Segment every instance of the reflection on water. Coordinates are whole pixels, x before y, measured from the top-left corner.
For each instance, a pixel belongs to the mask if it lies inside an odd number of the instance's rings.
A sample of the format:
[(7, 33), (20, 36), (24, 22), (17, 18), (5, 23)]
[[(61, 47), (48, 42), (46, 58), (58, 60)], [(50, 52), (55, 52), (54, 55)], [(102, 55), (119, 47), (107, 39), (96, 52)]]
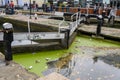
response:
[(115, 67), (120, 68), (120, 55), (116, 53), (112, 54), (111, 54), (104, 56), (100, 56), (98, 57), (106, 63), (110, 65), (113, 65)]
[(49, 69), (55, 67), (53, 68), (63, 69), (61, 68), (69, 67), (69, 63), (72, 59), (73, 55), (72, 53), (68, 53), (70, 54), (64, 57), (59, 58), (58, 60), (50, 61), (46, 64), (50, 65), (48, 67)]
[[(62, 58), (52, 62), (53, 61), (48, 62), (49, 69), (43, 73), (45, 74), (45, 75), (50, 73), (54, 71), (55, 71), (67, 77), (71, 80), (77, 80), (75, 79), (86, 80), (119, 80), (120, 78), (119, 73), (120, 75), (120, 69), (115, 67), (114, 66), (107, 63), (103, 61), (101, 57), (99, 60), (99, 57), (97, 57), (89, 56), (85, 54), (82, 55), (78, 54), (74, 54), (76, 55), (72, 55), (72, 56), (70, 55)], [(58, 65), (62, 67), (55, 66)], [(69, 56), (71, 57), (70, 59)], [(58, 70), (59, 67), (59, 72)], [(61, 64), (62, 62), (62, 66)], [(66, 58), (68, 59), (65, 59)]]

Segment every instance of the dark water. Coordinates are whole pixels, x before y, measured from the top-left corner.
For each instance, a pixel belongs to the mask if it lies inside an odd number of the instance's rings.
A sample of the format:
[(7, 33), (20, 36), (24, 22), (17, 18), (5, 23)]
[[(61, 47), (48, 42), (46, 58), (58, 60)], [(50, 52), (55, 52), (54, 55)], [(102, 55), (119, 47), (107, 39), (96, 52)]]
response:
[[(60, 60), (58, 60), (51, 62), (48, 63), (49, 69), (47, 71), (43, 72), (44, 75), (48, 74), (54, 71), (59, 73), (63, 75), (71, 80), (78, 80), (76, 79), (85, 80), (120, 80), (120, 70), (117, 66), (116, 68), (115, 66), (108, 63), (106, 61), (109, 61), (110, 63), (109, 58), (108, 60), (107, 58), (105, 62), (104, 59), (100, 58), (96, 58), (96, 59), (89, 55), (84, 54), (80, 55), (82, 54), (77, 54), (73, 55), (69, 61), (58, 70), (57, 68), (59, 67), (55, 65), (61, 64), (60, 63)], [(64, 58), (65, 62), (67, 61)], [(113, 58), (110, 59), (114, 60)], [(64, 61), (61, 62), (64, 63)], [(114, 63), (117, 64), (119, 63)], [(67, 58), (68, 60), (68, 57)]]

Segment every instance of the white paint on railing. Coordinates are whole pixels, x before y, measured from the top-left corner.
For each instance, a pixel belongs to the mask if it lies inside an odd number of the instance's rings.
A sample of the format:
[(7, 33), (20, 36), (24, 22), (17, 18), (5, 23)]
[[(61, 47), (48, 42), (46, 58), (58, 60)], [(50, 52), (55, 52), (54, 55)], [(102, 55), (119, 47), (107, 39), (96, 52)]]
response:
[(63, 27), (63, 23), (66, 21), (63, 19), (63, 21), (59, 23), (59, 28), (58, 32), (60, 33), (60, 30), (63, 29), (69, 29), (70, 31), (69, 37), (70, 36), (71, 36), (76, 29), (80, 23), (81, 19), (81, 13), (79, 12), (75, 13), (71, 16), (71, 21), (73, 21), (74, 17), (74, 15), (75, 17), (76, 15), (75, 20), (74, 22), (70, 22), (68, 26), (69, 27)]
[[(21, 34), (20, 37), (17, 37), (16, 35), (15, 40), (24, 40), (22, 39), (28, 40), (26, 39), (30, 40), (34, 40), (45, 39), (64, 39), (65, 34), (64, 33), (60, 33), (60, 29), (58, 27), (58, 32), (36, 32), (38, 33), (31, 32), (30, 23), (30, 22), (29, 18), (27, 24), (28, 22), (28, 33), (26, 34)], [(61, 24), (58, 25), (61, 25), (64, 21), (64, 16), (63, 18), (63, 22), (62, 20)], [(61, 13), (60, 15), (62, 15)]]
[(63, 20), (59, 23), (58, 34), (60, 34), (61, 27), (62, 29), (63, 27), (62, 26), (65, 21), (65, 18), (63, 17), (62, 16)]
[(30, 36), (30, 20), (28, 18), (28, 33)]
[(76, 29), (80, 23), (81, 19), (81, 14), (82, 13), (78, 12), (76, 13), (71, 16), (71, 20), (73, 21), (74, 16), (76, 16), (75, 20), (76, 19), (75, 21), (70, 24), (72, 25), (69, 25), (70, 31), (70, 35), (68, 36), (71, 36)]

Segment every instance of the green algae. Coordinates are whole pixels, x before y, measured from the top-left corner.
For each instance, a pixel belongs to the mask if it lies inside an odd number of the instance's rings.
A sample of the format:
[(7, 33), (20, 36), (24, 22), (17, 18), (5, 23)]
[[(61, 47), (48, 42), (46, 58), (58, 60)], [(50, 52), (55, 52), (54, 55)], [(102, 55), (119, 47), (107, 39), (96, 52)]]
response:
[[(50, 51), (38, 52), (34, 53), (36, 52), (32, 53), (28, 53), (16, 54), (14, 56), (14, 61), (22, 65), (27, 69), (31, 66), (32, 66), (32, 69), (28, 71), (34, 72), (38, 75), (42, 75), (41, 72), (47, 69), (46, 61), (47, 62), (49, 60), (53, 60), (58, 58), (62, 56), (63, 55), (64, 55), (63, 51), (64, 53), (64, 50), (59, 50), (61, 51), (57, 50), (55, 51)], [(36, 59), (37, 60), (41, 61), (38, 63), (36, 63)]]
[[(63, 56), (69, 54), (67, 53), (71, 53), (70, 52), (75, 54), (76, 53), (80, 53), (80, 49), (76, 48), (82, 46), (100, 47), (113, 47), (120, 48), (120, 43), (112, 41), (100, 39), (98, 39), (86, 36), (77, 36), (75, 40), (72, 44), (68, 50), (62, 50), (46, 51), (38, 52), (28, 53), (14, 54), (14, 61), (20, 64), (24, 67), (31, 72), (33, 72), (40, 76), (42, 76), (42, 72), (46, 70), (47, 69), (47, 65), (46, 62), (48, 61), (55, 60)], [(29, 67), (32, 66), (32, 67), (30, 70)], [(39, 61), (37, 64), (36, 61)]]
[(85, 36), (81, 35), (81, 36), (76, 37), (76, 41), (80, 42), (76, 44), (80, 46), (85, 46), (98, 47), (120, 47), (120, 43), (118, 42), (113, 41), (109, 40), (105, 40), (101, 38), (97, 38)]

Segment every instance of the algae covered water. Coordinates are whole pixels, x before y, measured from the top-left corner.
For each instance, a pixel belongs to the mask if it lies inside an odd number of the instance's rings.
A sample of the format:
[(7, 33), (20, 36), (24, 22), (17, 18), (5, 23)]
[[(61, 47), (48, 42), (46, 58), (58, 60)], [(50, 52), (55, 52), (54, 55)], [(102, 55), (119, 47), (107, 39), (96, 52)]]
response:
[[(118, 65), (117, 66), (117, 67), (113, 64), (108, 63), (109, 60), (108, 59), (106, 56), (113, 54), (118, 54), (119, 56), (120, 48), (120, 43), (106, 40), (98, 39), (94, 39), (90, 37), (84, 36), (77, 36), (73, 43), (68, 50), (61, 50), (47, 51), (28, 53), (14, 54), (14, 61), (20, 64), (31, 72), (33, 72), (40, 76), (49, 74), (50, 73), (54, 71), (55, 71), (67, 77), (71, 80), (81, 79), (82, 80), (113, 80), (113, 77), (115, 80), (119, 80), (120, 78), (118, 74), (120, 74), (120, 70), (118, 66), (119, 65), (120, 65), (119, 61), (116, 63), (116, 60), (114, 63)], [(58, 62), (60, 62), (59, 59), (60, 57), (64, 57), (68, 55), (70, 53), (74, 54), (73, 55), (73, 56), (69, 61), (67, 60), (66, 64), (59, 65), (61, 66), (59, 71), (56, 71), (57, 66), (51, 66), (54, 64)], [(47, 64), (51, 62), (53, 63), (48, 65)], [(63, 64), (66, 61), (62, 61)], [(112, 62), (115, 60), (111, 59), (113, 60)]]

